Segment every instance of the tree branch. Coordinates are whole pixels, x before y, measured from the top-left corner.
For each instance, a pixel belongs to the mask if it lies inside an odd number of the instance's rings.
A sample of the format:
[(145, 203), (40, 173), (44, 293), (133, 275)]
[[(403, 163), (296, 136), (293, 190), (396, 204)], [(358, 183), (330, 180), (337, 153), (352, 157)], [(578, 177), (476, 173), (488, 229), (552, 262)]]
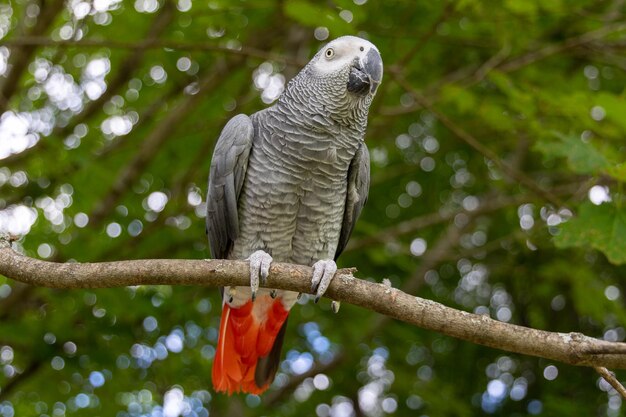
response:
[(28, 379), (40, 369), (44, 362), (41, 358), (36, 358), (21, 372), (8, 381), (6, 385), (0, 387), (0, 401), (3, 401), (9, 398), (9, 394), (18, 386), (24, 381)]
[[(119, 68), (115, 76), (108, 80), (106, 90), (97, 99), (85, 103), (83, 110), (72, 118), (69, 124), (63, 127), (57, 126), (54, 133), (56, 136), (64, 137), (71, 133), (77, 125), (89, 119), (96, 113), (101, 110), (103, 105), (113, 97), (136, 73), (146, 53), (146, 49), (139, 48), (131, 51), (118, 66)], [(158, 40), (160, 35), (163, 33), (174, 18), (176, 8), (171, 0), (164, 2), (155, 17), (145, 36), (146, 41), (153, 42)]]
[(606, 381), (618, 392), (623, 399), (626, 399), (626, 389), (617, 379), (614, 374), (604, 367), (593, 367), (602, 377)]
[(16, 313), (16, 311), (22, 310), (25, 305), (28, 305), (27, 300), (32, 294), (35, 287), (23, 284), (18, 282), (11, 286), (11, 294), (7, 298), (3, 299), (0, 305), (0, 321), (4, 320), (8, 317)]
[(485, 157), (493, 162), (505, 175), (518, 182), (542, 198), (556, 207), (562, 207), (563, 203), (558, 198), (551, 194), (534, 180), (525, 174), (503, 160), (494, 151), (482, 144), (479, 140), (456, 124), (443, 113), (432, 106), (432, 104), (416, 89), (404, 79), (401, 74), (392, 74), (396, 82), (411, 94), (418, 103), (435, 115), (438, 120), (457, 137), (480, 153)]
[[(490, 65), (489, 71), (495, 69), (503, 73), (513, 72), (542, 60), (579, 47), (587, 45), (610, 35), (619, 33), (626, 30), (626, 23), (620, 22), (603, 26), (601, 28), (568, 38), (561, 43), (548, 45), (522, 54), (504, 61), (496, 59), (505, 51), (499, 51), (495, 56), (490, 58), (482, 65), (478, 67), (472, 65), (457, 70), (428, 86), (422, 89), (425, 97), (431, 97), (437, 101), (437, 94), (445, 84), (458, 83), (464, 88), (468, 88), (481, 81), (481, 77), (477, 76), (478, 72), (490, 62), (496, 62), (496, 66)], [(382, 108), (380, 114), (386, 116), (395, 116), (414, 112), (423, 108), (423, 103), (417, 101), (411, 106), (402, 106)]]
[[(119, 65), (118, 73), (107, 81), (107, 87), (101, 96), (92, 101), (85, 101), (83, 109), (72, 117), (67, 125), (61, 126), (56, 125), (50, 137), (42, 135), (34, 145), (18, 153), (12, 154), (2, 160), (3, 165), (13, 170), (17, 164), (22, 163), (34, 155), (39, 155), (43, 152), (57, 151), (63, 141), (57, 140), (52, 140), (52, 137), (63, 138), (73, 132), (76, 126), (87, 121), (102, 109), (103, 105), (119, 92), (128, 81), (134, 76), (142, 61), (147, 50), (139, 49), (130, 52)], [(154, 41), (158, 40), (158, 36), (164, 31), (174, 18), (175, 7), (171, 1), (166, 1), (155, 17), (146, 35), (147, 40)], [(80, 163), (57, 173), (58, 177), (66, 179), (71, 173), (79, 168)], [(147, 112), (158, 109), (166, 100), (161, 98), (158, 102), (159, 106), (147, 106)], [(141, 115), (138, 122), (142, 123), (151, 119), (151, 115)], [(183, 90), (183, 86), (173, 85), (177, 93)], [(140, 126), (136, 125), (132, 129), (136, 129)], [(53, 179), (47, 178), (53, 183)]]
[(198, 83), (199, 93), (185, 96), (177, 106), (168, 112), (166, 116), (144, 140), (140, 149), (126, 166), (121, 170), (113, 184), (107, 193), (97, 204), (89, 216), (91, 227), (98, 227), (125, 193), (137, 179), (167, 141), (174, 138), (173, 134), (180, 125), (182, 120), (190, 114), (206, 96), (206, 92), (218, 87), (223, 81), (222, 77), (240, 63), (240, 58), (228, 61), (221, 61), (208, 71)]
[[(198, 93), (188, 95), (179, 103), (144, 141), (141, 150), (137, 152), (127, 166), (121, 171), (108, 192), (93, 209), (89, 216), (91, 227), (99, 226), (128, 189), (143, 171), (167, 140), (171, 140), (173, 132), (177, 129), (181, 121), (191, 113), (205, 98), (207, 93), (223, 84), (224, 80), (223, 76), (230, 73), (245, 61), (245, 54), (238, 54), (221, 60), (204, 74), (197, 84)], [(252, 44), (272, 44), (268, 41), (273, 40), (273, 32), (268, 32), (265, 36), (256, 38)]]
[(291, 66), (300, 67), (307, 63), (298, 59), (274, 53), (269, 53), (257, 48), (246, 46), (236, 49), (230, 48), (213, 43), (205, 42), (185, 42), (157, 39), (147, 39), (140, 41), (118, 41), (110, 39), (104, 40), (95, 39), (69, 40), (54, 40), (47, 37), (33, 36), (27, 36), (12, 39), (8, 39), (0, 41), (0, 45), (12, 47), (33, 47), (37, 46), (54, 47), (99, 48), (129, 49), (135, 51), (151, 49), (160, 49), (164, 48), (182, 51), (189, 51), (212, 52), (273, 61), (284, 63)]
[(312, 378), (321, 373), (327, 373), (338, 367), (344, 359), (346, 359), (344, 352), (338, 352), (331, 361), (324, 363), (318, 363), (308, 371), (302, 374), (292, 376), (286, 384), (275, 391), (271, 391), (263, 396), (263, 402), (265, 406), (273, 406), (277, 404), (287, 395), (293, 392), (302, 382), (308, 378)]
[[(413, 296), (391, 287), (354, 278), (350, 270), (339, 270), (326, 293), (330, 298), (365, 308), (422, 328), (474, 343), (512, 352), (539, 357), (579, 366), (605, 367), (626, 369), (626, 343), (607, 342), (577, 333), (558, 333), (539, 330), (497, 321), (485, 316), (481, 316), (447, 307), (439, 303)], [(213, 287), (232, 285), (239, 286), (249, 285), (249, 267), (247, 262), (235, 260), (165, 260), (161, 259), (92, 263), (57, 263), (42, 261), (24, 256), (11, 249), (8, 239), (0, 237), (0, 273), (9, 278), (33, 285), (54, 288), (99, 288), (135, 285), (199, 285)], [(273, 263), (267, 283), (270, 287), (306, 293), (310, 291), (311, 267), (279, 263)]]
[[(19, 82), (23, 74), (27, 69), (30, 60), (38, 45), (34, 44), (25, 45), (21, 45), (17, 48), (5, 40), (0, 43), (12, 47), (8, 72), (3, 79), (0, 79), (0, 115), (9, 107), (9, 101), (18, 89), (20, 85)], [(46, 3), (42, 2), (38, 5), (41, 8), (35, 24), (28, 34), (35, 37), (42, 37), (50, 28), (58, 14), (63, 11), (63, 0), (55, 0)]]
[(431, 24), (427, 31), (422, 34), (419, 39), (414, 42), (414, 46), (394, 64), (394, 68), (404, 68), (413, 58), (428, 42), (437, 32), (437, 28), (449, 18), (455, 11), (455, 2), (449, 1), (444, 4), (441, 14), (438, 19)]
[(463, 209), (444, 211), (439, 211), (418, 216), (408, 220), (400, 222), (385, 229), (379, 230), (373, 235), (351, 240), (345, 251), (351, 251), (361, 249), (376, 244), (400, 238), (400, 237), (434, 225), (451, 221), (459, 214), (463, 214), (475, 216), (494, 212), (505, 208), (522, 204), (526, 202), (532, 201), (532, 196), (525, 194), (510, 197), (506, 196), (501, 196), (494, 198), (481, 198), (480, 206), (472, 211)]
[(579, 46), (584, 45), (605, 37), (609, 35), (626, 31), (626, 23), (621, 22), (611, 24), (602, 26), (601, 28), (573, 37), (567, 39), (563, 42), (559, 44), (549, 45), (539, 49), (510, 60), (498, 66), (498, 70), (505, 72), (513, 71), (538, 61)]

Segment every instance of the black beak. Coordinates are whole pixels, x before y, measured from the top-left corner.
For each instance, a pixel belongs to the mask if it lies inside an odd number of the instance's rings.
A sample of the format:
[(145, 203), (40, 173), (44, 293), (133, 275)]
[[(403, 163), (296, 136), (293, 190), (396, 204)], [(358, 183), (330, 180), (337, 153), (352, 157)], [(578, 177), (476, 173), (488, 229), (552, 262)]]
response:
[(368, 93), (375, 94), (378, 87), (382, 79), (383, 71), (383, 65), (381, 56), (376, 50), (372, 48), (363, 59), (355, 59), (352, 69), (350, 73), (347, 85), (347, 90), (355, 94), (364, 95)]

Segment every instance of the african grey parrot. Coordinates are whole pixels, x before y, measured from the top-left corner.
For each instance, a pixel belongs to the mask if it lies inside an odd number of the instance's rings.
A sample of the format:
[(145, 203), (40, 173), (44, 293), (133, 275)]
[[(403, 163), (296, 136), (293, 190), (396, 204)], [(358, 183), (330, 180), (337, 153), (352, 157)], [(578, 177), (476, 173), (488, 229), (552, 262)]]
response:
[(260, 288), (258, 284), (265, 282), (272, 260), (313, 266), (312, 287), (318, 300), (326, 291), (337, 269), (335, 261), (346, 245), (355, 223), (367, 198), (369, 183), (369, 154), (364, 141), (369, 106), (382, 79), (383, 67), (381, 56), (373, 44), (359, 37), (345, 36), (328, 43), (313, 58), (289, 83), (275, 105), (251, 115), (237, 115), (226, 124), (217, 142), (211, 163), (207, 202), (207, 232), (213, 259), (247, 259), (250, 263), (250, 287), (227, 287), (222, 289), (223, 307), (217, 348), (214, 360), (212, 378), (215, 391), (260, 393), (267, 389), (277, 370), (289, 311), (296, 302), (298, 293)]

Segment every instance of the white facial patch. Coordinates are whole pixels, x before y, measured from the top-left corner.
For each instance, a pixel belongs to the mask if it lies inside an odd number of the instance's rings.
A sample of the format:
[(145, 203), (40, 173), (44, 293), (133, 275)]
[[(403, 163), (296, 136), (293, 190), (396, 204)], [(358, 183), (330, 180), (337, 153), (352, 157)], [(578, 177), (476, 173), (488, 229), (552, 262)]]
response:
[(329, 73), (333, 73), (349, 65), (351, 65), (355, 58), (364, 59), (370, 49), (378, 50), (372, 43), (364, 39), (353, 36), (343, 36), (330, 42), (322, 48), (317, 60), (313, 63), (313, 67), (316, 73), (322, 76)]

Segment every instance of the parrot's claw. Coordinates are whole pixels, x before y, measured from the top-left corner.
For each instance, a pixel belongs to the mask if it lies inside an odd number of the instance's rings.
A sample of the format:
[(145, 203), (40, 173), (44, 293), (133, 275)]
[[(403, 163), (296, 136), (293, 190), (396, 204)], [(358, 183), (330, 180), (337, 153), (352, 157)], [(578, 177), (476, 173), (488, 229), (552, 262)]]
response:
[(337, 270), (337, 264), (332, 260), (318, 260), (313, 266), (313, 271), (311, 292), (315, 293), (315, 302), (316, 304), (326, 291)]
[(275, 289), (270, 291), (270, 297), (273, 299), (275, 299), (277, 295), (277, 289), (276, 291)]
[(331, 300), (331, 308), (333, 312), (333, 313), (337, 314), (339, 312), (340, 306), (341, 305), (339, 301), (337, 301), (333, 300), (332, 302)]
[(261, 283), (264, 285), (266, 283), (271, 263), (273, 259), (269, 254), (261, 250), (258, 250), (250, 255), (247, 259), (250, 264), (250, 275), (251, 297), (253, 301), (255, 300), (257, 291), (258, 291)]

